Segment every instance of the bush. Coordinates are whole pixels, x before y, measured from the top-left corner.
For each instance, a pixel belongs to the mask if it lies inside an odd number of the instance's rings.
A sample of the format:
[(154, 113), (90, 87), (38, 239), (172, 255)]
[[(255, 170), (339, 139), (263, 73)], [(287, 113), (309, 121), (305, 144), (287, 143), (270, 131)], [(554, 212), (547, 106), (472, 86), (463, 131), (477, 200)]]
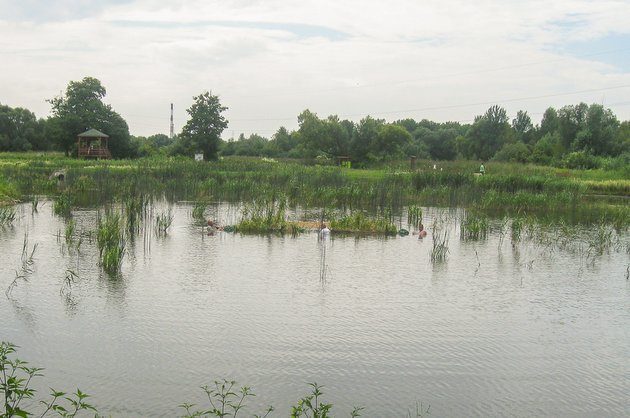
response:
[(598, 168), (599, 162), (597, 158), (589, 153), (585, 151), (579, 151), (575, 152), (571, 152), (564, 156), (561, 163), (562, 167), (573, 169), (591, 169)]
[(505, 144), (494, 156), (493, 160), (497, 161), (510, 162), (517, 162), (524, 163), (530, 160), (531, 153), (529, 148), (524, 143), (520, 142), (516, 142), (509, 144)]

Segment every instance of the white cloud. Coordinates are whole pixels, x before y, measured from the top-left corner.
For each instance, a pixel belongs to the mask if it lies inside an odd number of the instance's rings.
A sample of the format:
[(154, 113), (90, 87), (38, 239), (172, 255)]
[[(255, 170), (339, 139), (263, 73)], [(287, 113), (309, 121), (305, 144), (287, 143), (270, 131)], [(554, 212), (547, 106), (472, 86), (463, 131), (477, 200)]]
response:
[[(628, 88), (558, 96), (554, 94), (630, 85), (630, 68), (619, 68), (596, 61), (597, 57), (574, 57), (558, 54), (558, 46), (571, 41), (593, 39), (612, 33), (630, 33), (628, 1), (408, 1), (279, 1), (188, 1), (166, 6), (162, 1), (103, 2), (88, 12), (64, 13), (65, 19), (27, 19), (16, 13), (0, 23), (0, 59), (3, 63), (0, 102), (29, 108), (43, 117), (50, 108), (44, 101), (64, 89), (68, 82), (88, 75), (98, 77), (108, 89), (107, 101), (126, 118), (134, 135), (168, 132), (169, 102), (175, 102), (177, 130), (184, 122), (193, 96), (206, 89), (220, 95), (232, 121), (226, 135), (255, 131), (268, 136), (281, 125), (296, 127), (296, 116), (307, 107), (323, 116), (336, 113), (356, 120), (367, 113), (392, 119), (408, 117), (442, 120), (470, 120), (496, 100), (514, 114), (520, 108), (536, 115), (550, 105), (559, 106), (584, 101), (627, 102)], [(630, 119), (629, 106), (611, 106), (621, 119)], [(546, 96), (514, 102), (501, 100)]]

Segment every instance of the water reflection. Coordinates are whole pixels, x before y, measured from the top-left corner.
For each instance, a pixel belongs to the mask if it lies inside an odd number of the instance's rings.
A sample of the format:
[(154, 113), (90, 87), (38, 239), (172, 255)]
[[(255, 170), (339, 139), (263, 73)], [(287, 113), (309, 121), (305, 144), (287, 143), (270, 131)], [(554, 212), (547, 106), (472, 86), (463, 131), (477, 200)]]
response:
[[(56, 234), (67, 226), (45, 204), (33, 218), (27, 212), (10, 233), (0, 233), (0, 284), (6, 289), (20, 265), (24, 230), (29, 230), (29, 246), (39, 243), (29, 282), (20, 282), (5, 304), (0, 301), (1, 337), (28, 347), (32, 364), (45, 366), (50, 383), (67, 382), (87, 388), (104, 414), (132, 416), (175, 416), (179, 403), (190, 400), (197, 387), (222, 376), (248, 384), (261, 396), (250, 404), (256, 411), (271, 401), (282, 412), (304, 392), (301, 382), (316, 381), (329, 386), (330, 401), (340, 408), (355, 404), (366, 405), (365, 416), (403, 416), (416, 400), (431, 404), (431, 411), (438, 416), (575, 415), (623, 416), (626, 411), (630, 309), (628, 253), (623, 250), (630, 239), (626, 231), (619, 236), (620, 245), (608, 247), (563, 236), (561, 231), (523, 231), (523, 236), (514, 240), (505, 220), (491, 221), (486, 238), (475, 240), (462, 239), (462, 212), (423, 208), (422, 222), (432, 228), (437, 219), (447, 237), (448, 255), (443, 262), (431, 262), (435, 233), (420, 241), (416, 237), (332, 236), (324, 240), (314, 232), (291, 237), (245, 235), (221, 232), (209, 237), (190, 217), (191, 205), (180, 204), (173, 207), (174, 221), (164, 237), (140, 231), (125, 257), (120, 277), (104, 275), (98, 263), (98, 248), (92, 234), (97, 217), (96, 209), (73, 212), (77, 233), (70, 245)], [(208, 214), (230, 225), (239, 212), (231, 205), (211, 205)], [(70, 269), (79, 276), (64, 289), (64, 278)], [(156, 211), (166, 211), (168, 206), (157, 204)]]

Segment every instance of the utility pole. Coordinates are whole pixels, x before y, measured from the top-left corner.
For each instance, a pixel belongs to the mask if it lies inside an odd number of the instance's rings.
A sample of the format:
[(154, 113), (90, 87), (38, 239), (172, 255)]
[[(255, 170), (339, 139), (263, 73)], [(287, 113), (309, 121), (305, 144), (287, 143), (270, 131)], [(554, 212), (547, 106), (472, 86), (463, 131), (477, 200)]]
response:
[(173, 103), (171, 103), (170, 106), (171, 111), (170, 118), (170, 138), (173, 139), (174, 137), (174, 131), (173, 112)]

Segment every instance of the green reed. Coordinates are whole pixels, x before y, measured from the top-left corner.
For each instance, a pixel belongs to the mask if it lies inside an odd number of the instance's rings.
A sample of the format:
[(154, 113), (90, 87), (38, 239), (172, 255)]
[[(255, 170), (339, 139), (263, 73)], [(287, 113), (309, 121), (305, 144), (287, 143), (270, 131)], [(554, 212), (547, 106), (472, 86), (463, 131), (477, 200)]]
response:
[(383, 216), (369, 217), (364, 213), (360, 211), (355, 211), (354, 213), (348, 214), (344, 214), (338, 217), (331, 215), (330, 224), (331, 230), (336, 233), (365, 233), (389, 235), (395, 235), (398, 231), (396, 225), (391, 221), (391, 217)]
[(448, 243), (449, 236), (447, 224), (448, 220), (441, 215), (435, 219), (432, 228), (432, 247), (430, 251), (430, 258), (432, 263), (444, 262), (447, 258), (449, 252)]
[(467, 212), (460, 225), (460, 236), (462, 240), (469, 241), (486, 240), (489, 228), (489, 222), (487, 217), (470, 212)]
[(76, 228), (76, 221), (72, 219), (69, 219), (66, 223), (64, 234), (66, 244), (68, 244), (72, 243)]
[(296, 234), (305, 230), (295, 222), (287, 221), (287, 200), (285, 196), (281, 196), (250, 203), (245, 205), (242, 211), (242, 216), (240, 222), (234, 226), (234, 232), (253, 233), (283, 233)]
[(0, 227), (5, 226), (11, 225), (15, 220), (16, 218), (16, 213), (14, 208), (12, 207), (8, 207), (0, 206)]
[(192, 212), (192, 218), (198, 223), (205, 223), (206, 219), (205, 214), (208, 204), (206, 200), (202, 200), (200, 201), (195, 201), (193, 205)]
[(125, 252), (125, 243), (123, 225), (120, 214), (117, 213), (107, 212), (103, 218), (99, 219), (97, 230), (97, 243), (99, 250), (99, 256), (101, 265), (107, 274), (115, 275), (119, 273)]
[(407, 208), (407, 225), (410, 227), (417, 227), (420, 222), (421, 222), (422, 218), (422, 210), (419, 206), (413, 205), (412, 205)]
[(150, 200), (148, 196), (143, 194), (131, 195), (126, 198), (123, 203), (125, 218), (126, 231), (130, 234), (134, 234), (139, 232), (143, 221), (146, 217), (149, 204), (150, 204)]
[(69, 192), (65, 192), (58, 195), (55, 200), (53, 206), (53, 212), (57, 215), (66, 217), (71, 215), (71, 211), (73, 206), (73, 197)]
[(169, 229), (174, 219), (171, 208), (169, 208), (167, 212), (159, 213), (156, 215), (155, 222), (155, 231), (157, 236), (163, 236), (167, 235)]

